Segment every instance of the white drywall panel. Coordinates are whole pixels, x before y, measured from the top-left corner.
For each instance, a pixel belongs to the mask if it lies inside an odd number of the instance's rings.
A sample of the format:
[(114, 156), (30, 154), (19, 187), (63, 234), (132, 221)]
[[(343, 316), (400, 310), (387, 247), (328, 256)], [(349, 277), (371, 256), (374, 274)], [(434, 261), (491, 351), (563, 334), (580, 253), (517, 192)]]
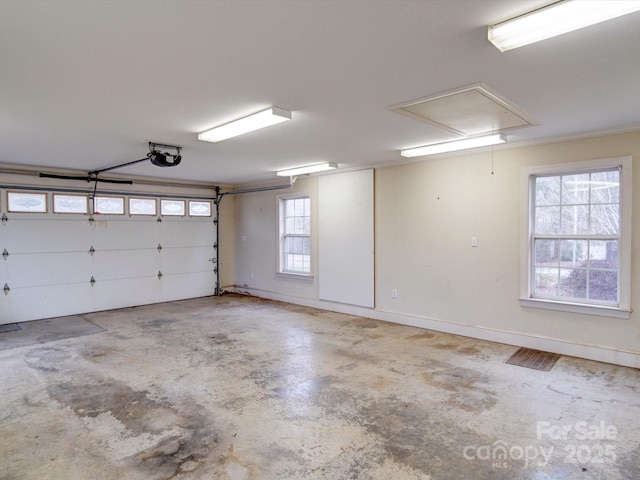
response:
[(319, 178), (319, 257), (318, 261), (319, 299), (373, 308), (374, 302), (374, 170), (365, 170), (324, 176)]

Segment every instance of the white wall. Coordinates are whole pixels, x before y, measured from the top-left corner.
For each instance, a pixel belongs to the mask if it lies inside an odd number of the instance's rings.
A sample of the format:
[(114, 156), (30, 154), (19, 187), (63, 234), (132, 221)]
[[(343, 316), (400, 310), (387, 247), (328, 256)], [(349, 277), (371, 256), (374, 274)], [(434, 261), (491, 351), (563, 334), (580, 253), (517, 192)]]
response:
[[(491, 153), (461, 155), (377, 169), (375, 179), (375, 282), (376, 288), (375, 309), (350, 307), (318, 300), (317, 279), (310, 282), (291, 281), (276, 276), (276, 193), (271, 192), (236, 197), (236, 283), (242, 292), (397, 322), (616, 363), (640, 367), (640, 316), (635, 312), (626, 320), (526, 308), (519, 305), (521, 171), (523, 167), (631, 155), (634, 159), (634, 185), (640, 185), (640, 131), (544, 145), (496, 150), (493, 155), (494, 171), (491, 175)], [(632, 308), (640, 305), (640, 269), (636, 258), (640, 251), (640, 223), (635, 221), (632, 234)], [(294, 191), (311, 195), (312, 205), (317, 204), (317, 178), (299, 179)], [(317, 218), (311, 235), (315, 245), (312, 260), (317, 265)], [(633, 198), (634, 220), (640, 213), (640, 193)], [(478, 248), (471, 248), (471, 236), (478, 236)], [(398, 289), (398, 299), (391, 298), (391, 289)]]

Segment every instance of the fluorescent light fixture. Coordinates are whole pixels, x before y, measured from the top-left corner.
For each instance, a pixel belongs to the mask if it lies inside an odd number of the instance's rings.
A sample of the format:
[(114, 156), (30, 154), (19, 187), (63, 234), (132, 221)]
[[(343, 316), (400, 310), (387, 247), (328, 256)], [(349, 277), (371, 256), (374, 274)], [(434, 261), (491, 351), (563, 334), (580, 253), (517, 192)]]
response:
[(246, 133), (283, 122), (291, 119), (291, 111), (274, 106), (267, 109), (245, 117), (227, 123), (202, 132), (198, 134), (198, 139), (204, 141), (217, 142)]
[(488, 27), (488, 40), (502, 52), (523, 46), (592, 25), (640, 10), (640, 1), (636, 0), (564, 0)]
[(475, 137), (454, 141), (429, 145), (401, 150), (401, 155), (408, 158), (430, 155), (485, 146), (506, 143), (506, 136), (503, 134), (494, 134), (486, 136)]
[(317, 164), (289, 169), (277, 171), (276, 174), (278, 176), (295, 176), (313, 173), (330, 170), (339, 168), (336, 163), (320, 163), (322, 164)]

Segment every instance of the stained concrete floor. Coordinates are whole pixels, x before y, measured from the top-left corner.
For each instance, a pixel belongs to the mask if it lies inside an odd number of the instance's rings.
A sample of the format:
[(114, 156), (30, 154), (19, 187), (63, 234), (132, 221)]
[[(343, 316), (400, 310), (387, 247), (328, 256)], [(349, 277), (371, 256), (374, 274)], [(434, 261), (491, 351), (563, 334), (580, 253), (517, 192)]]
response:
[(0, 479), (317, 479), (452, 480), (475, 479), (589, 479), (628, 480), (640, 478), (640, 370), (563, 357), (549, 373), (503, 363), (518, 348), (248, 297), (228, 295), (91, 314), (82, 316), (105, 331), (89, 335), (0, 351)]

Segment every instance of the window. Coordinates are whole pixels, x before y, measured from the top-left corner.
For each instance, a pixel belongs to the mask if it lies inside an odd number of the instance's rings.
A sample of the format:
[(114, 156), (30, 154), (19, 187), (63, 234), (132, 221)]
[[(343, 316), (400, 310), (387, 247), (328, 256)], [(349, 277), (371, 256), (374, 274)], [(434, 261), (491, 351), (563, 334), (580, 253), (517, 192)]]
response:
[(47, 213), (47, 195), (43, 193), (21, 192), (7, 192), (7, 210), (10, 212), (22, 212)]
[(185, 216), (185, 202), (182, 200), (161, 200), (161, 215), (165, 216)]
[(198, 216), (211, 217), (212, 213), (211, 202), (207, 201), (189, 201), (189, 214), (191, 217)]
[(113, 215), (124, 215), (124, 197), (100, 196), (96, 196), (94, 199), (94, 213), (98, 214)]
[[(577, 305), (599, 309), (590, 311), (567, 309), (587, 313), (607, 314), (606, 309), (629, 311), (629, 273), (630, 227), (631, 159), (610, 159), (606, 160), (536, 170), (527, 172), (528, 213), (527, 260), (524, 299), (555, 304)], [(541, 306), (526, 303), (525, 306)]]
[(84, 195), (74, 195), (70, 194), (66, 195), (58, 194), (53, 194), (53, 211), (56, 213), (62, 213), (85, 214), (88, 212), (88, 197)]
[(144, 215), (155, 216), (156, 214), (157, 203), (155, 199), (137, 198), (129, 198), (129, 209), (130, 215)]
[(307, 275), (311, 274), (311, 210), (309, 197), (299, 197), (295, 198), (279, 198), (280, 208), (280, 272)]

